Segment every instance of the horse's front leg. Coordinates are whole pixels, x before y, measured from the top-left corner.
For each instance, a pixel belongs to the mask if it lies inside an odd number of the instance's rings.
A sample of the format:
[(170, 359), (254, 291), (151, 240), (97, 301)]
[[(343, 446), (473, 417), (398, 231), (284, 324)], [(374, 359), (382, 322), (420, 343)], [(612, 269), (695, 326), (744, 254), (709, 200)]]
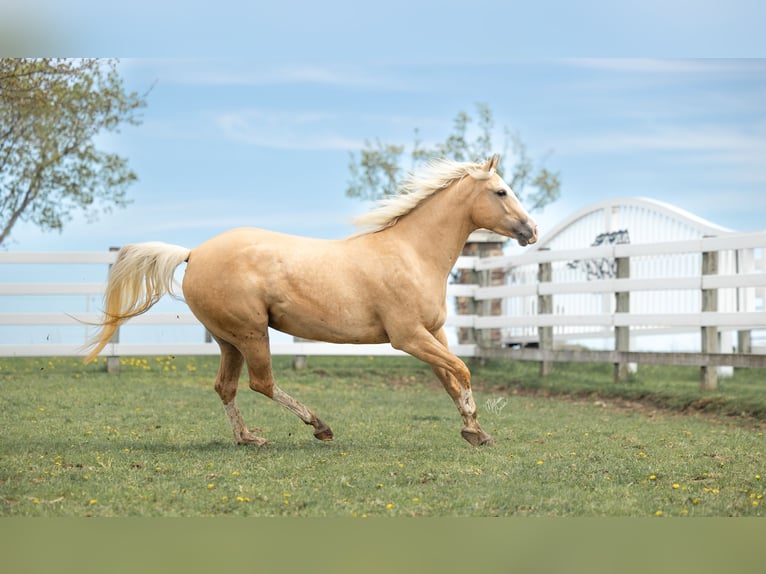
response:
[(432, 369), (456, 405), (465, 425), (461, 431), (462, 437), (474, 446), (487, 445), (493, 445), (494, 441), (491, 436), (482, 430), (477, 419), (477, 411), (471, 388), (466, 389), (460, 387), (455, 378), (447, 369), (431, 365)]
[(466, 365), (457, 357), (449, 351), (446, 335), (443, 328), (433, 334), (424, 328), (412, 336), (402, 340), (392, 341), (392, 345), (428, 363), (454, 402), (463, 420), (464, 425), (461, 431), (462, 437), (474, 446), (494, 444), (493, 438), (482, 430), (477, 419), (477, 411), (471, 387), (471, 375)]

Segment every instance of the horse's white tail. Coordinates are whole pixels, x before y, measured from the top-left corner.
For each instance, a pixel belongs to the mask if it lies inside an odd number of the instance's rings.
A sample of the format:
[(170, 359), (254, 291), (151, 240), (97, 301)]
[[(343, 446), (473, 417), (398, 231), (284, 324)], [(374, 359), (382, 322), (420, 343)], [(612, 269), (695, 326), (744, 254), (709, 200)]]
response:
[(173, 292), (173, 277), (176, 267), (188, 259), (191, 249), (159, 242), (144, 243), (127, 245), (121, 248), (114, 264), (111, 268), (104, 297), (104, 317), (96, 334), (86, 347), (92, 347), (84, 362), (92, 361), (106, 345), (120, 326), (131, 318), (143, 313), (159, 301), (162, 296)]

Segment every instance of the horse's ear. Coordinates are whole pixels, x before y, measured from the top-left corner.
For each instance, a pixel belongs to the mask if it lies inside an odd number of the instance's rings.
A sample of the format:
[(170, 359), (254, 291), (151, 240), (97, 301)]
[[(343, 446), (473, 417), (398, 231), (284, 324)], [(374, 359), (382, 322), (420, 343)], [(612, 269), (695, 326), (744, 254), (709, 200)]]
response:
[(491, 171), (496, 170), (499, 160), (499, 154), (493, 154), (488, 160), (485, 165), (484, 170), (488, 172)]

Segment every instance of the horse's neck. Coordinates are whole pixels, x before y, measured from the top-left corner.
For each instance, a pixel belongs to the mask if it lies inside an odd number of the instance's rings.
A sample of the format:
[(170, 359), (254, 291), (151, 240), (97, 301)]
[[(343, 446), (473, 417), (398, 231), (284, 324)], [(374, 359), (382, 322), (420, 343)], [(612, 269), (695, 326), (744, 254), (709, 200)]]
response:
[(438, 192), (399, 220), (396, 224), (384, 231), (391, 237), (407, 243), (425, 263), (438, 266), (445, 276), (451, 271), (465, 244), (468, 237), (476, 228), (469, 215), (470, 202), (459, 189), (452, 188)]

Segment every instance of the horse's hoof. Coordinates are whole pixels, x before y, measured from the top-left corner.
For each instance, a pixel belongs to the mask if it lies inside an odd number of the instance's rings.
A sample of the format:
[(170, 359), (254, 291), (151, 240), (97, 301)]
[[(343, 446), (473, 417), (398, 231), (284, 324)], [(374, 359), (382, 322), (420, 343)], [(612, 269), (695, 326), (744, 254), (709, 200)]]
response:
[(463, 429), (461, 432), (462, 437), (473, 446), (493, 446), (495, 443), (491, 436), (481, 430), (477, 431), (467, 429)]
[(268, 440), (264, 438), (256, 436), (250, 437), (243, 437), (237, 440), (237, 445), (254, 445), (259, 447), (264, 446), (269, 444)]
[(322, 441), (329, 441), (333, 440), (333, 434), (329, 426), (319, 419), (317, 418), (311, 423), (307, 423), (313, 425), (315, 429), (314, 434), (315, 438)]
[(261, 446), (265, 446), (270, 443), (265, 438), (257, 437), (253, 440), (249, 439), (241, 439), (237, 441), (237, 445), (244, 445), (248, 446), (250, 445)]
[(333, 441), (333, 434), (330, 428), (326, 426), (315, 431), (314, 434), (315, 438), (322, 441)]

